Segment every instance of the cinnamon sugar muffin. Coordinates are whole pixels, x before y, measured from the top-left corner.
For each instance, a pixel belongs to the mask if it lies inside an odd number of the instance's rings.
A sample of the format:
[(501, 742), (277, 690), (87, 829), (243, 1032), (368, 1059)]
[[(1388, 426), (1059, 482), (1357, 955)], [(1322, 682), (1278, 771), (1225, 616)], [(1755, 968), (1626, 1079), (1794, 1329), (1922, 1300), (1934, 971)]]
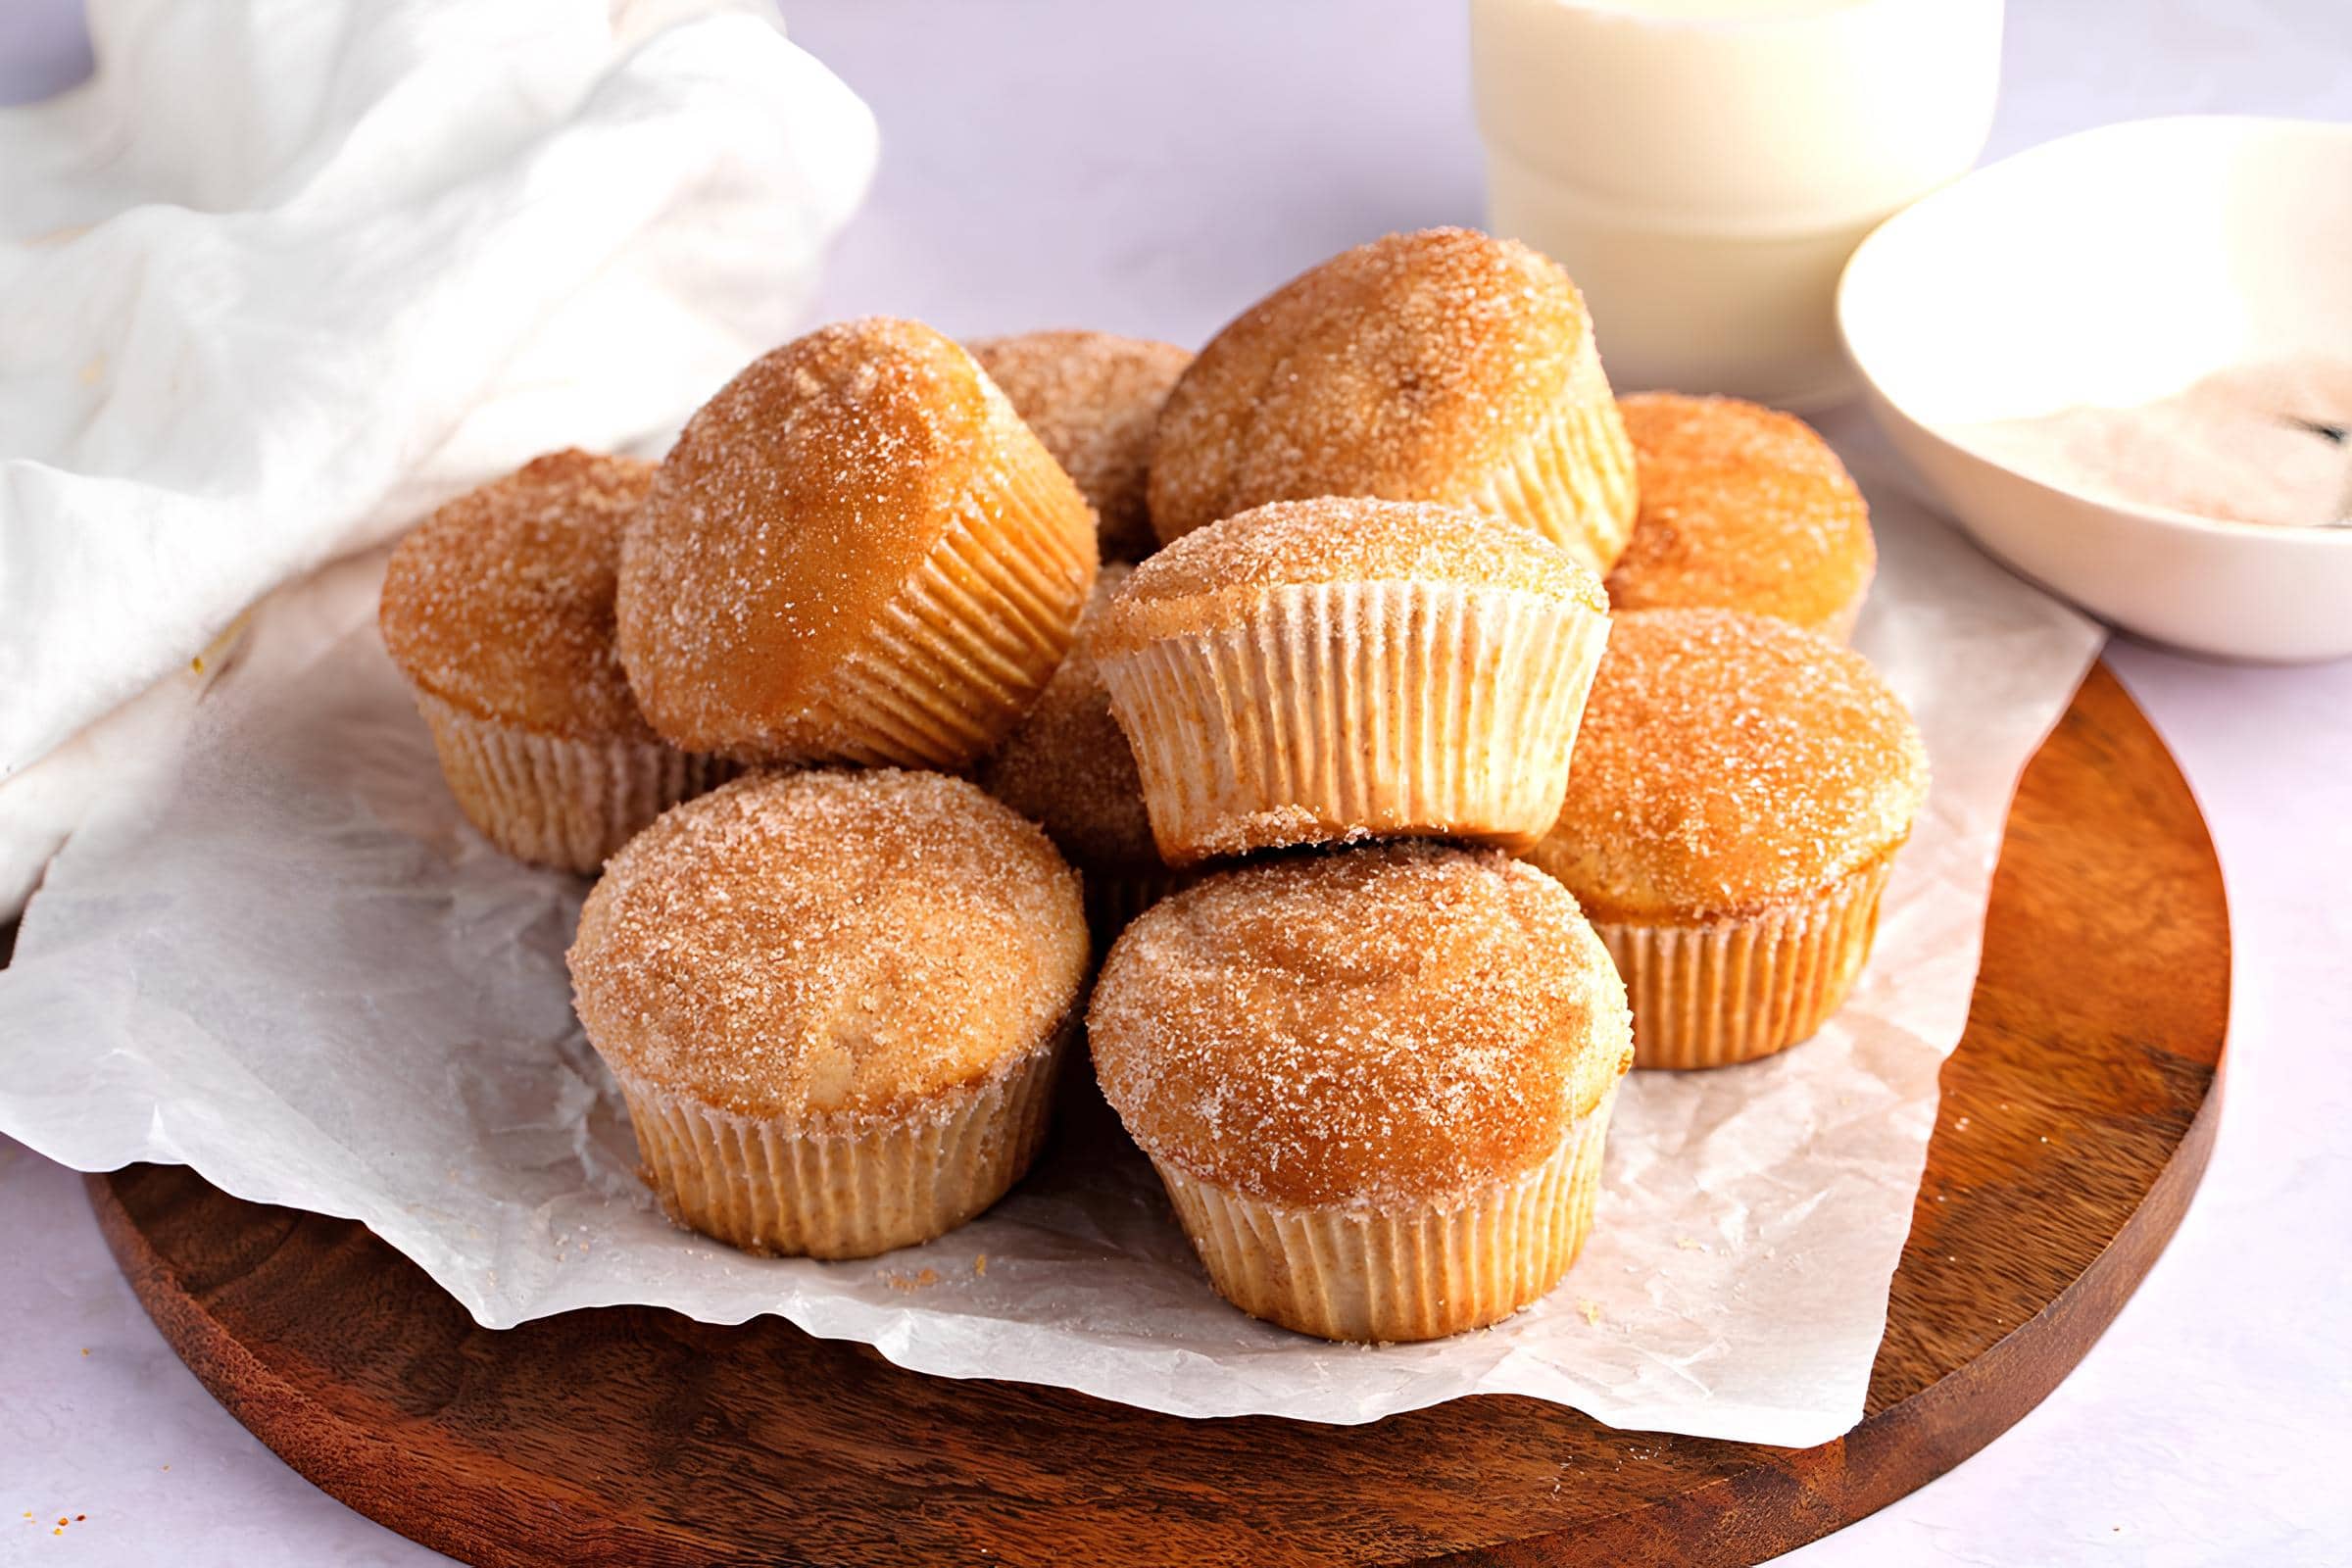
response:
[(1396, 234), (1344, 253), (1288, 283), (1221, 330), (1179, 380), (1160, 417), (1150, 481), (1152, 520), (1163, 542), (1261, 503), (1332, 494), (1439, 502), (1525, 525), (1604, 574), (1625, 545), (1635, 512), (1635, 466), (1580, 295), (1560, 268), (1524, 245), (1462, 228)]
[(1426, 1340), (1502, 1319), (1551, 1289), (1575, 1258), (1591, 1227), (1607, 1119), (1633, 1049), (1624, 987), (1573, 899), (1552, 879), (1498, 853), (1400, 844), (1245, 867), (1212, 876), (1147, 910), (1111, 950), (1089, 1008), (1088, 1033), (1102, 1089), (1158, 1171), (1216, 1290), (1245, 1311), (1312, 1335), (1357, 1341)]
[(1849, 634), (1873, 578), (1876, 556), (1866, 502), (1836, 455), (1807, 424), (1793, 416), (1736, 399), (1658, 393), (1628, 396), (1618, 404), (1639, 464), (1640, 507), (1631, 541), (1606, 581), (1616, 609), (1721, 608), (1772, 615), (1843, 642)]
[(1665, 610), (1619, 614), (1590, 702), (1558, 825), (1528, 857), (1578, 896), (1615, 958), (1632, 995), (1639, 1066), (1705, 1067), (1765, 1055), (1810, 1037), (1845, 998), (1868, 956), (1889, 868), (1927, 794), (1927, 761), (1918, 732), (1902, 704), (1862, 657), (1781, 621), (1721, 610)]
[(1109, 695), (1093, 653), (1090, 634), (1107, 602), (1124, 584), (1133, 567), (1117, 563), (1104, 564), (1070, 654), (1003, 746), (983, 763), (976, 777), (990, 793), (1041, 825), (1061, 852), (1081, 870), (1090, 925), (1105, 946), (1137, 914), (1189, 878), (1164, 864), (1154, 841), (1133, 752), (1111, 712)]
[(653, 465), (566, 449), (452, 501), (406, 536), (392, 553), (382, 587), (378, 624), (387, 649), (415, 688), (446, 778), (465, 815), (500, 850), (522, 860), (588, 873), (668, 806), (705, 790), (731, 769), (714, 759), (682, 753), (662, 743), (639, 713), (615, 653), (613, 601), (622, 528), (646, 494)]
[(746, 778), (670, 811), (615, 856), (585, 906), (569, 959), (579, 1019), (626, 1097), (648, 1182), (675, 1221), (751, 1251), (838, 1257), (865, 1255), (938, 1236), (992, 1204), (1026, 1170), (1043, 1139), (1056, 1067), (1074, 1027), (1089, 952), (1076, 878), (1035, 827), (964, 781), (931, 773), (820, 771)]
[(920, 323), (874, 318), (824, 327), (757, 361), (693, 416), (662, 465), (622, 550), (618, 596), (619, 649), (634, 691), (653, 726), (678, 745), (761, 761), (841, 760), (962, 767), (998, 742), (1060, 662), (1097, 569), (1094, 516), (1075, 487), (966, 352)]
[(1187, 535), (1139, 566), (1107, 610), (1092, 643), (1118, 722), (1132, 744), (1160, 856), (1173, 865), (1264, 848), (1387, 836), (1454, 836), (1526, 849), (1555, 820), (1580, 714), (1609, 628), (1601, 585), (1592, 572), (1536, 534), (1433, 504), (1328, 497), (1268, 505)]
[(1100, 548), (1104, 559), (1140, 560), (1156, 547), (1148, 509), (1147, 472), (1156, 419), (1170, 388), (1192, 359), (1190, 352), (1170, 344), (1091, 331), (1048, 330), (970, 342), (970, 351), (1098, 513)]

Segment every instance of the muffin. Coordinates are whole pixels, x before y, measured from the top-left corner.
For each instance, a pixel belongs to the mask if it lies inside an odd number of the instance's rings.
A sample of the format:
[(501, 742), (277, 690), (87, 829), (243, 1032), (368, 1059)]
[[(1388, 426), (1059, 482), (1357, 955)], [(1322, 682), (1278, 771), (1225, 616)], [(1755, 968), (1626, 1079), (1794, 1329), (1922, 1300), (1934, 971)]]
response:
[(1847, 996), (1870, 952), (1884, 884), (1927, 793), (1928, 767), (1919, 733), (1901, 703), (1862, 657), (1781, 621), (1721, 610), (1665, 610), (1620, 613), (1590, 700), (1558, 825), (1529, 856), (1579, 898), (1623, 973), (1633, 1002), (1638, 1067), (1706, 1067), (1759, 1057), (1810, 1037)]
[(1580, 295), (1559, 267), (1520, 243), (1452, 227), (1390, 236), (1342, 254), (1288, 283), (1220, 331), (1180, 378), (1160, 416), (1150, 478), (1152, 522), (1164, 542), (1264, 502), (1339, 495), (1438, 502), (1519, 523), (1604, 574), (1623, 549), (1635, 514), (1635, 466)]
[(1156, 418), (1168, 392), (1193, 356), (1171, 344), (1090, 331), (1056, 330), (979, 340), (968, 345), (972, 354), (1098, 512), (1100, 551), (1105, 560), (1140, 560), (1156, 547), (1148, 509), (1147, 474)]
[(991, 794), (1041, 825), (1062, 854), (1081, 870), (1090, 924), (1100, 944), (1106, 946), (1137, 913), (1189, 878), (1164, 864), (1154, 841), (1132, 750), (1111, 712), (1108, 692), (1093, 653), (1090, 635), (1108, 600), (1123, 586), (1133, 567), (1118, 562), (1104, 565), (1070, 654), (1004, 745), (981, 765), (976, 778)]
[(1076, 1021), (1089, 951), (1076, 878), (1040, 831), (967, 782), (933, 773), (818, 771), (747, 777), (668, 812), (614, 858), (585, 906), (568, 958), (579, 1020), (626, 1098), (647, 1181), (674, 1221), (750, 1251), (849, 1258), (933, 1239), (991, 1205), (1025, 1171), (1043, 1141), (1056, 1069)]
[(386, 648), (414, 688), (449, 785), (466, 818), (497, 848), (517, 859), (588, 873), (670, 805), (704, 791), (732, 769), (713, 758), (682, 753), (661, 741), (639, 711), (614, 650), (614, 590), (623, 526), (647, 494), (653, 465), (568, 449), (543, 457), (450, 503), (405, 536), (391, 555), (381, 592), (378, 623)]
[(763, 762), (837, 760), (963, 767), (999, 741), (1061, 661), (1097, 568), (1094, 515), (1076, 488), (968, 354), (919, 323), (874, 318), (826, 327), (758, 360), (692, 417), (662, 466), (622, 548), (618, 594), (619, 653), (640, 704), (656, 729), (679, 746)]
[(1432, 1339), (1502, 1319), (1549, 1291), (1576, 1257), (1591, 1227), (1607, 1121), (1633, 1049), (1624, 987), (1572, 897), (1546, 875), (1495, 852), (1399, 844), (1253, 865), (1214, 875), (1147, 910), (1113, 946), (1090, 1005), (1087, 1028), (1101, 1088), (1156, 1168), (1216, 1290), (1244, 1311), (1311, 1335), (1369, 1342)]
[(1640, 505), (1632, 538), (1606, 581), (1616, 609), (1715, 608), (1771, 615), (1844, 642), (1872, 582), (1876, 556), (1866, 502), (1836, 455), (1807, 424), (1789, 416), (1737, 399), (1659, 393), (1628, 396), (1618, 404), (1638, 462)]
[(1187, 535), (1138, 567), (1108, 608), (1091, 642), (1117, 719), (1132, 745), (1155, 840), (1169, 864), (1303, 843), (1394, 836), (1452, 836), (1526, 849), (1554, 822), (1582, 709), (1609, 628), (1601, 584), (1592, 572), (1536, 534), (1433, 504), (1329, 498), (1268, 505)]

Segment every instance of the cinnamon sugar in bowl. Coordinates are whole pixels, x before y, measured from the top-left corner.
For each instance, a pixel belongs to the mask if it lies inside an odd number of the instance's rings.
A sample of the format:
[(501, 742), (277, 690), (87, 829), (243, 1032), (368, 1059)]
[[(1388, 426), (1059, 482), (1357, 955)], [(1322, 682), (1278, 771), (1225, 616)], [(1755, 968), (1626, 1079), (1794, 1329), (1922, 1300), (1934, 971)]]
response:
[(569, 956), (577, 1014), (627, 1099), (647, 1180), (675, 1221), (751, 1251), (834, 1257), (865, 1255), (936, 1237), (992, 1204), (1027, 1168), (1044, 1138), (1056, 1069), (1076, 1023), (1090, 949), (1076, 878), (1039, 830), (969, 783), (943, 775), (887, 770), (750, 776), (668, 812), (613, 858), (586, 905)]

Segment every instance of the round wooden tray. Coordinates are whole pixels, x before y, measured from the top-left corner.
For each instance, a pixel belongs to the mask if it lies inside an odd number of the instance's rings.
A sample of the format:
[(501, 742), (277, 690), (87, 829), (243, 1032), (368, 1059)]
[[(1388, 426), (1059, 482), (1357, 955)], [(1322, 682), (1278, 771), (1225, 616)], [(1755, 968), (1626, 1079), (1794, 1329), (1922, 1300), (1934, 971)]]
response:
[(1000, 1562), (1749, 1564), (1826, 1534), (1926, 1483), (2005, 1430), (2051, 1390), (2110, 1322), (2175, 1228), (2208, 1157), (2230, 970), (2220, 870), (2192, 798), (2146, 720), (2102, 666), (2026, 773), (2008, 829), (1968, 1032), (1943, 1073), (1941, 1111), (1862, 1423), (1842, 1440), (1802, 1451), (1614, 1431), (1567, 1410), (1521, 1398), (1475, 1397), (1351, 1429), (1250, 1418), (1186, 1422), (1036, 1386), (930, 1378), (896, 1369), (867, 1348), (814, 1339), (773, 1318), (722, 1329), (656, 1309), (605, 1308), (487, 1333), (414, 1267), (357, 1224), (231, 1200), (180, 1167), (139, 1167), (90, 1179), (90, 1194), (117, 1258), (166, 1337), (226, 1407), (303, 1474), (355, 1508), (420, 1542), (478, 1565)]

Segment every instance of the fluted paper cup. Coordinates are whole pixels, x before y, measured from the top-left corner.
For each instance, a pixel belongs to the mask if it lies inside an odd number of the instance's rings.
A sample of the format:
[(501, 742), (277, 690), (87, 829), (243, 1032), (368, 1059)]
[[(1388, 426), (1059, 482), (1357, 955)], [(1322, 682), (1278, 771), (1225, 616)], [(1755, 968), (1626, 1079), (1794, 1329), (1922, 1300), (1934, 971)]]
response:
[(1556, 1152), (1531, 1172), (1449, 1205), (1285, 1206), (1195, 1179), (1172, 1165), (1155, 1162), (1179, 1216), (1219, 1294), (1247, 1313), (1295, 1330), (1333, 1340), (1378, 1343), (1434, 1339), (1501, 1320), (1552, 1290), (1576, 1258), (1592, 1229), (1608, 1120), (1617, 1089), (1613, 1082), (1590, 1114), (1578, 1119)]
[(989, 1207), (1024, 1174), (1042, 1146), (1050, 1121), (1055, 1076), (1075, 1026), (1073, 1021), (1058, 1029), (1052, 1040), (979, 1082), (948, 1091), (908, 1112), (817, 1131), (718, 1109), (641, 1079), (616, 1076), (631, 1115), (645, 1179), (672, 1220), (754, 1253), (840, 1258), (864, 1256), (935, 1239)]
[(1411, 582), (1298, 584), (1278, 589), (1241, 625), (1168, 636), (1102, 660), (1115, 714), (1133, 746), (1156, 843), (1171, 865), (1282, 846), (1401, 836), (1447, 836), (1526, 850), (1552, 827), (1565, 793), (1571, 750), (1609, 629), (1605, 614), (1589, 607), (1515, 590)]
[(1812, 1036), (1846, 998), (1868, 957), (1892, 858), (1889, 855), (1849, 874), (1798, 906), (1740, 918), (1687, 924), (1593, 921), (1627, 985), (1634, 1017), (1637, 1068), (1705, 1068), (1768, 1056)]
[(434, 740), (443, 773), (466, 817), (499, 850), (518, 859), (585, 874), (596, 873), (607, 858), (670, 806), (706, 792), (737, 772), (735, 764), (717, 758), (686, 753), (653, 740), (576, 740), (551, 736), (473, 716), (429, 694), (418, 693), (418, 706)]

